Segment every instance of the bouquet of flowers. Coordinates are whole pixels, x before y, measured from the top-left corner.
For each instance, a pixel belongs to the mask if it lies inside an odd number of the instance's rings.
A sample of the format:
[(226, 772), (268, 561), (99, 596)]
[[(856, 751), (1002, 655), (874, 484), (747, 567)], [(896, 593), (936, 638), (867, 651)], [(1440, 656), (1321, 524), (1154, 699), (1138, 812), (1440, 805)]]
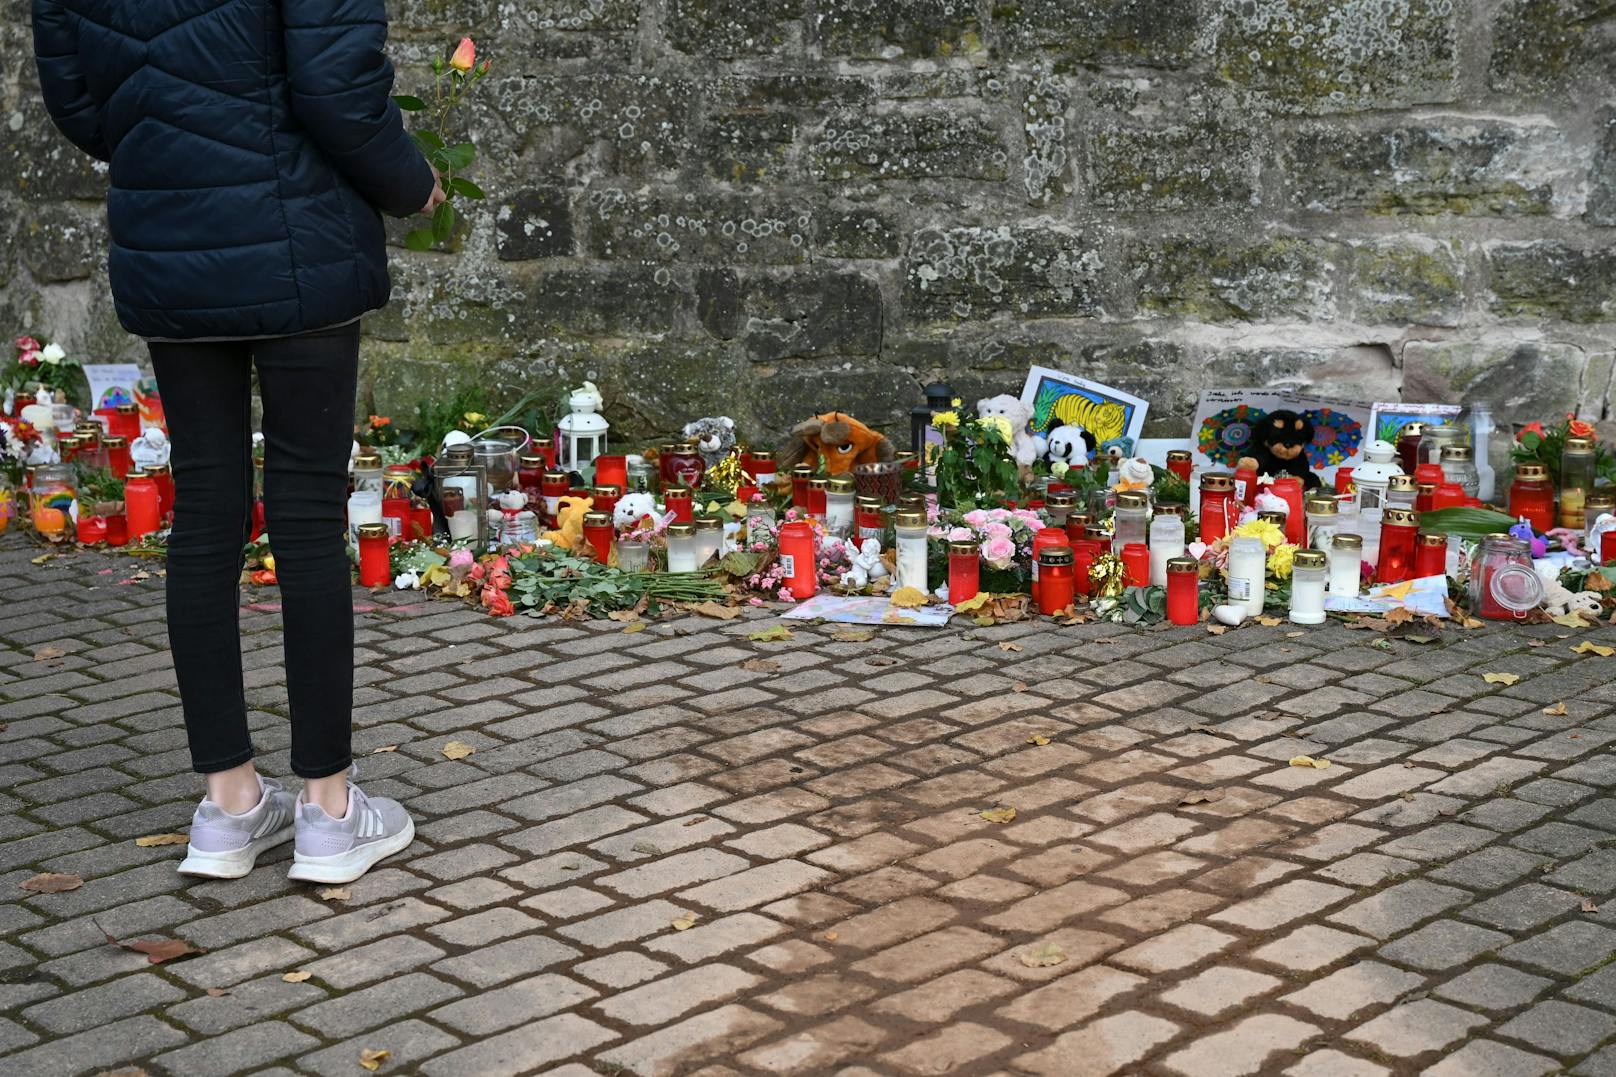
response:
[(42, 344), (32, 336), (20, 336), (13, 341), (16, 351), (15, 362), (0, 381), (0, 386), (21, 393), (31, 393), (40, 385), (52, 391), (61, 390), (74, 397), (78, 388), (81, 372), (79, 360), (68, 355), (58, 343)]
[[(1527, 423), (1516, 436), (1511, 453), (1514, 464), (1537, 463), (1545, 467), (1558, 488), (1565, 442), (1570, 437), (1595, 437), (1594, 424), (1568, 413), (1564, 420), (1547, 428), (1540, 422)], [(1596, 447), (1596, 473), (1609, 482), (1616, 482), (1616, 459), (1606, 445), (1598, 443)]]
[(981, 506), (996, 507), (1017, 496), (1020, 488), (1020, 470), (1011, 455), (1013, 431), (1010, 421), (1002, 416), (989, 416), (963, 422), (955, 410), (933, 415), (932, 425), (944, 431), (946, 443), (936, 458), (936, 482), (939, 502), (965, 512)]
[(979, 543), (982, 559), (980, 586), (983, 591), (999, 594), (1018, 593), (1028, 590), (1033, 535), (1046, 524), (1036, 511), (1018, 509), (989, 508), (964, 511), (937, 509), (930, 527), (929, 559), (933, 562), (934, 573), (946, 578), (947, 543), (969, 541)]

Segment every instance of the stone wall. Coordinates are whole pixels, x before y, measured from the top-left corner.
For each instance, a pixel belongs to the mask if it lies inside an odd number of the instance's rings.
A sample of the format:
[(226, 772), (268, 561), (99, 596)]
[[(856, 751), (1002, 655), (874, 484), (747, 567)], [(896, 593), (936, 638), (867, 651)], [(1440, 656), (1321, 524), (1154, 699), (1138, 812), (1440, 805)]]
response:
[[(431, 52), (468, 29), (497, 66), (469, 126), (483, 157), (475, 177), (490, 193), (446, 252), (395, 253), (395, 304), (366, 323), (366, 411), (408, 412), (416, 397), (480, 378), (509, 398), (530, 386), (597, 380), (621, 432), (649, 436), (695, 415), (729, 413), (758, 441), (816, 410), (846, 409), (900, 432), (924, 382), (943, 376), (968, 397), (1018, 390), (1029, 363), (1054, 364), (1149, 398), (1153, 434), (1182, 435), (1201, 387), (1290, 384), (1367, 399), (1487, 400), (1507, 418), (1611, 414), (1616, 316), (1616, 2), (1588, 0), (391, 0), (401, 84), (414, 87)], [(110, 359), (140, 354), (117, 328), (105, 292), (101, 176), (47, 129), (29, 68), (12, 64), (0, 89), (5, 126), (0, 321)], [(8, 56), (25, 56), (26, 3), (0, 0)]]

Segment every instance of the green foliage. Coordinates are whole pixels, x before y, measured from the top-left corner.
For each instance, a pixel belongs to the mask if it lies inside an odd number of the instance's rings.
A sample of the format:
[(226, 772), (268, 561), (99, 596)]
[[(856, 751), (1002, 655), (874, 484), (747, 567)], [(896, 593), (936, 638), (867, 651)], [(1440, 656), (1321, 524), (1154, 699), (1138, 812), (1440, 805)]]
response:
[(725, 585), (708, 573), (622, 572), (594, 561), (542, 550), (527, 556), (508, 559), (512, 574), (511, 593), (513, 604), (536, 616), (553, 608), (581, 607), (594, 616), (660, 602), (697, 602), (724, 597)]
[(110, 470), (104, 468), (91, 469), (75, 464), (76, 477), (76, 488), (79, 500), (83, 503), (92, 505), (101, 502), (120, 502), (124, 500), (125, 490), (124, 482), (114, 476)]
[(964, 512), (979, 508), (996, 508), (1017, 497), (1020, 487), (1019, 468), (1010, 455), (1010, 446), (995, 425), (976, 420), (963, 423), (949, 432), (948, 441), (937, 459), (936, 476), (939, 504)]
[(1420, 526), (1422, 530), (1461, 536), (1468, 540), (1476, 541), (1487, 535), (1506, 532), (1518, 522), (1513, 516), (1487, 509), (1464, 507), (1454, 507), (1420, 514)]
[(485, 428), (482, 422), (468, 423), (466, 415), (484, 415), (488, 406), (486, 393), (479, 385), (461, 387), (453, 396), (447, 399), (431, 397), (417, 401), (413, 435), (416, 448), (425, 453), (435, 453), (445, 435), (454, 430), (466, 430), (470, 432)]
[(432, 98), (430, 102), (413, 95), (394, 95), (394, 101), (402, 111), (429, 114), (430, 126), (415, 132), (411, 136), (422, 153), (438, 172), (446, 199), (434, 212), (430, 225), (411, 230), (406, 236), (405, 245), (409, 250), (426, 251), (452, 238), (457, 216), (453, 203), (456, 196), (479, 201), (486, 196), (480, 186), (456, 174), (471, 167), (476, 157), (476, 146), (470, 142), (450, 143), (447, 139), (449, 115), (490, 69), (487, 60), (464, 71), (444, 63), (440, 56), (432, 64), (434, 75)]

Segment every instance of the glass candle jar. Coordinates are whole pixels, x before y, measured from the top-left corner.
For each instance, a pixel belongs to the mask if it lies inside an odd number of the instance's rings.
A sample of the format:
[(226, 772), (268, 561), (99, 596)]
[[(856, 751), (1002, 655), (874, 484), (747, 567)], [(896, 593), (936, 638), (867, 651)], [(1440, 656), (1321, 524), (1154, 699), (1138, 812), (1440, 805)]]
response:
[(838, 537), (844, 537), (850, 533), (854, 525), (855, 495), (856, 484), (850, 475), (839, 475), (829, 479), (825, 494), (825, 525), (828, 532)]
[(1092, 522), (1090, 516), (1085, 512), (1074, 511), (1068, 515), (1065, 527), (1069, 538), (1073, 543), (1085, 537), (1086, 531)]
[(1616, 496), (1609, 487), (1597, 487), (1585, 498), (1585, 516), (1584, 527), (1585, 533), (1591, 531), (1599, 516), (1606, 514), (1616, 515)]
[[(407, 500), (413, 496), (417, 472), (410, 464), (389, 464), (383, 468), (383, 500), (396, 499)], [(539, 474), (535, 473), (533, 477), (531, 495), (536, 500), (539, 495)]]
[(373, 491), (379, 496), (384, 493), (384, 470), (381, 457), (378, 453), (362, 452), (355, 457), (352, 470), (353, 490), (358, 491), (364, 490)]
[(950, 603), (956, 605), (976, 597), (980, 590), (980, 550), (977, 542), (967, 541), (949, 542), (949, 570), (948, 583)]
[(1443, 447), (1441, 463), (1445, 480), (1460, 487), (1467, 498), (1479, 497), (1480, 477), (1474, 461), (1471, 447), (1463, 444), (1453, 444)]
[(899, 511), (896, 518), (896, 584), (897, 588), (912, 587), (929, 594), (927, 568), (927, 520), (925, 512)]
[[(473, 446), (468, 443), (447, 447), (439, 456), (434, 473), (440, 506), (448, 490), (457, 489), (461, 492), (464, 506), (460, 511), (468, 513), (471, 526), (471, 534), (465, 537), (476, 541), (480, 544), (486, 532), (486, 512), (489, 507), (487, 473), (485, 468), (476, 462)], [(463, 522), (458, 529), (464, 533), (466, 526)], [(456, 529), (452, 525), (450, 529), (452, 537)], [(449, 519), (447, 508), (444, 516)]]
[(656, 463), (636, 454), (628, 458), (625, 470), (625, 492), (657, 493), (661, 488), (660, 478)]
[(1616, 565), (1616, 530), (1608, 530), (1601, 535), (1600, 548), (1598, 553), (1601, 565), (1608, 566)]
[(592, 509), (597, 512), (611, 515), (621, 497), (621, 488), (615, 485), (596, 485), (591, 492)]
[(141, 436), (142, 430), (139, 407), (138, 403), (122, 403), (114, 406), (112, 419), (109, 428), (112, 433), (131, 441)]
[(1078, 538), (1071, 541), (1071, 546), (1074, 552), (1074, 586), (1076, 594), (1085, 599), (1092, 593), (1092, 582), (1089, 572), (1095, 561), (1109, 549), (1108, 540), (1084, 538)]
[(1339, 533), (1334, 536), (1329, 558), (1329, 593), (1345, 598), (1355, 598), (1360, 594), (1363, 553), (1363, 537), (1356, 534)]
[(815, 477), (809, 483), (806, 511), (809, 518), (824, 521), (828, 510), (829, 478)]
[(1327, 619), (1324, 605), (1327, 577), (1327, 566), (1325, 554), (1321, 551), (1313, 549), (1304, 549), (1296, 552), (1293, 564), (1289, 613), (1289, 620), (1293, 623), (1307, 625), (1321, 624)]
[(1481, 618), (1493, 620), (1513, 620), (1523, 617), (1542, 602), (1544, 595), (1542, 579), (1533, 569), (1530, 550), (1525, 542), (1506, 534), (1492, 534), (1483, 539), (1472, 567), (1470, 586), (1471, 609)]
[(165, 521), (169, 520), (174, 509), (175, 489), (171, 464), (160, 463), (148, 465), (144, 470), (147, 475), (153, 479), (157, 486), (159, 495), (159, 512), (160, 520)]
[(1200, 541), (1209, 544), (1226, 536), (1237, 523), (1239, 514), (1235, 505), (1235, 489), (1233, 476), (1223, 472), (1207, 472), (1200, 475), (1200, 508), (1199, 513)]
[(668, 525), (665, 534), (667, 546), (667, 567), (669, 572), (685, 573), (697, 571), (699, 567), (698, 548), (694, 525), (687, 522), (678, 522)]
[(1462, 487), (1455, 483), (1445, 481), (1437, 485), (1431, 499), (1431, 511), (1439, 511), (1446, 508), (1461, 507), (1467, 502), (1467, 496)]
[(804, 511), (808, 510), (810, 500), (809, 485), (814, 477), (814, 469), (806, 465), (796, 465), (792, 471), (792, 502), (794, 507)]
[(811, 597), (817, 592), (816, 551), (813, 527), (804, 521), (793, 521), (782, 525), (779, 532), (778, 555), (784, 571), (784, 585), (789, 594), (798, 602)]
[(645, 572), (649, 565), (649, 542), (642, 540), (627, 540), (619, 539), (614, 541), (619, 570), (626, 572)]
[[(71, 513), (76, 497), (75, 475), (72, 466), (65, 464), (42, 464), (35, 467), (30, 492), (30, 518), (35, 531), (44, 536), (53, 537), (61, 535), (70, 525), (72, 518)], [(155, 499), (152, 507), (155, 515)], [(151, 489), (155, 496), (155, 485)]]
[(1436, 492), (1439, 484), (1428, 482), (1418, 482), (1414, 510), (1421, 513), (1432, 511), (1435, 504)]
[(1398, 507), (1415, 510), (1418, 496), (1418, 483), (1412, 475), (1395, 475), (1388, 478), (1382, 508)]
[(1249, 617), (1261, 616), (1264, 607), (1267, 553), (1264, 541), (1253, 536), (1236, 536), (1230, 544), (1226, 568), (1229, 599), (1231, 604), (1243, 608)]
[(440, 502), (450, 540), (456, 542), (473, 542), (477, 539), (479, 528), (476, 510), (468, 506), (464, 491), (457, 487), (451, 487), (444, 490), (440, 497)]
[(674, 445), (671, 450), (660, 458), (660, 469), (664, 487), (678, 485), (693, 489), (699, 487), (706, 470), (705, 461), (692, 442), (681, 442)]
[(120, 547), (126, 545), (130, 539), (126, 514), (115, 514), (106, 518), (106, 543), (112, 547)]
[(1417, 512), (1401, 508), (1388, 508), (1383, 515), (1380, 534), (1379, 555), (1375, 577), (1377, 584), (1396, 584), (1410, 578), (1414, 568), (1419, 516)]
[(694, 504), (692, 491), (685, 487), (673, 486), (665, 488), (663, 492), (665, 511), (673, 514), (674, 522), (683, 523), (692, 523), (694, 519)]
[(1445, 465), (1444, 453), (1448, 449), (1465, 443), (1466, 431), (1460, 427), (1445, 424), (1426, 427), (1418, 452), (1418, 464), (1430, 464)]
[(113, 476), (121, 480), (126, 478), (133, 465), (127, 438), (110, 434), (103, 442), (108, 461), (108, 466)]
[(347, 506), (350, 544), (357, 548), (358, 529), (361, 525), (372, 524), (385, 526), (382, 508), (382, 499), (379, 489), (368, 489), (358, 490), (349, 495)]
[(1584, 526), (1586, 496), (1593, 490), (1595, 477), (1596, 441), (1590, 437), (1569, 437), (1565, 441), (1561, 464), (1560, 498), (1558, 520), (1559, 526), (1578, 529)]
[(80, 439), (75, 435), (68, 434), (57, 439), (56, 446), (59, 462), (66, 464), (74, 462), (77, 456), (80, 445)]
[(1120, 555), (1124, 568), (1126, 587), (1141, 587), (1149, 585), (1150, 557), (1148, 547), (1145, 543), (1128, 543), (1122, 549)]
[(774, 529), (776, 522), (776, 513), (767, 501), (760, 501), (749, 503), (747, 507), (746, 524), (748, 538), (755, 538)]
[(99, 423), (92, 422), (85, 424), (81, 424), (75, 432), (79, 444), (73, 458), (83, 467), (95, 470), (106, 469), (108, 465), (107, 454), (102, 442), (102, 431)]
[(878, 498), (885, 505), (895, 505), (901, 493), (902, 468), (895, 460), (855, 464), (853, 471), (858, 495)]
[(1054, 615), (1073, 606), (1076, 599), (1074, 572), (1074, 553), (1069, 545), (1047, 546), (1038, 556), (1040, 575), (1040, 590), (1037, 602), (1040, 612), (1046, 615)]
[(1414, 568), (1414, 576), (1421, 577), (1445, 575), (1448, 549), (1448, 536), (1443, 534), (1422, 531), (1417, 535)]
[(867, 539), (883, 540), (885, 525), (883, 513), (883, 504), (879, 498), (867, 496), (857, 496), (855, 504), (855, 519), (857, 530), (857, 537), (860, 543)]
[(1305, 489), (1301, 479), (1292, 475), (1285, 475), (1274, 479), (1270, 487), (1270, 492), (1287, 503), (1287, 517), (1285, 525), (1286, 541), (1291, 544), (1299, 546), (1306, 546), (1307, 528), (1304, 504), (1304, 495)]
[(595, 457), (595, 465), (594, 480), (597, 486), (612, 486), (621, 490), (626, 488), (628, 480), (627, 456), (622, 454), (603, 454)]
[(1412, 422), (1401, 427), (1396, 443), (1396, 451), (1404, 473), (1412, 475), (1419, 462), (1419, 448), (1424, 435), (1424, 423)]
[(1199, 564), (1195, 559), (1187, 557), (1176, 557), (1168, 560), (1165, 567), (1167, 616), (1170, 623), (1180, 626), (1196, 625), (1199, 618)]
[(1040, 554), (1044, 549), (1070, 545), (1070, 540), (1064, 529), (1048, 527), (1040, 529), (1034, 533), (1030, 555), (1030, 586), (1033, 602), (1037, 604), (1040, 591)]
[(903, 471), (918, 472), (920, 465), (919, 453), (911, 450), (901, 450), (896, 453), (894, 461)]
[(1154, 586), (1167, 586), (1167, 563), (1183, 555), (1186, 543), (1186, 533), (1184, 520), (1181, 516), (1169, 514), (1159, 514), (1152, 519), (1149, 529), (1149, 583)]
[(1170, 450), (1166, 455), (1166, 469), (1186, 483), (1190, 482), (1193, 466), (1193, 454), (1188, 450)]
[(697, 540), (698, 564), (703, 566), (721, 554), (723, 546), (724, 522), (721, 517), (714, 515), (696, 516), (693, 522)]
[(161, 525), (160, 497), (155, 480), (146, 474), (132, 474), (125, 484), (125, 515), (127, 523), (127, 533), (130, 540), (135, 540), (157, 531)]
[(609, 563), (614, 536), (613, 518), (608, 514), (598, 511), (591, 511), (584, 514), (582, 526), (583, 537), (591, 548), (594, 560), (602, 564)]
[(107, 521), (104, 517), (81, 514), (77, 521), (76, 530), (77, 541), (83, 545), (93, 545), (105, 541), (107, 537)]
[(1537, 533), (1543, 534), (1555, 527), (1555, 492), (1546, 467), (1535, 463), (1522, 463), (1517, 466), (1509, 492), (1509, 514), (1519, 519), (1525, 519)]
[(557, 519), (560, 509), (560, 499), (567, 494), (570, 484), (568, 473), (558, 470), (548, 470), (541, 475), (540, 486), (543, 512), (552, 522)]
[(1306, 537), (1305, 545), (1310, 548), (1329, 552), (1334, 536), (1340, 531), (1340, 518), (1338, 502), (1332, 497), (1315, 497), (1307, 498), (1305, 505)]
[(384, 524), (368, 523), (359, 526), (357, 530), (359, 558), (358, 580), (361, 587), (377, 587), (390, 585), (392, 579), (389, 558), (389, 532)]
[(1113, 518), (1112, 547), (1114, 553), (1121, 554), (1125, 546), (1132, 544), (1146, 545), (1148, 532), (1149, 504), (1148, 497), (1141, 491), (1123, 491), (1116, 494), (1116, 505)]
[(1046, 512), (1051, 526), (1064, 529), (1071, 514), (1076, 509), (1076, 496), (1072, 492), (1066, 491), (1048, 493), (1046, 497)]

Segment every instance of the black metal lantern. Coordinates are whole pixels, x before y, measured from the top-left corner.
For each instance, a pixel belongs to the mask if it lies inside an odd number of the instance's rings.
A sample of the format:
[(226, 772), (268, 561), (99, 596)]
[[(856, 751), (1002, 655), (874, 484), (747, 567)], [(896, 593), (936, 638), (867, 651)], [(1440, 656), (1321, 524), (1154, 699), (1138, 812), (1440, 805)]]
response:
[(952, 388), (945, 383), (935, 382), (924, 387), (925, 405), (911, 408), (911, 434), (912, 452), (922, 454), (933, 415), (950, 409), (954, 395)]

